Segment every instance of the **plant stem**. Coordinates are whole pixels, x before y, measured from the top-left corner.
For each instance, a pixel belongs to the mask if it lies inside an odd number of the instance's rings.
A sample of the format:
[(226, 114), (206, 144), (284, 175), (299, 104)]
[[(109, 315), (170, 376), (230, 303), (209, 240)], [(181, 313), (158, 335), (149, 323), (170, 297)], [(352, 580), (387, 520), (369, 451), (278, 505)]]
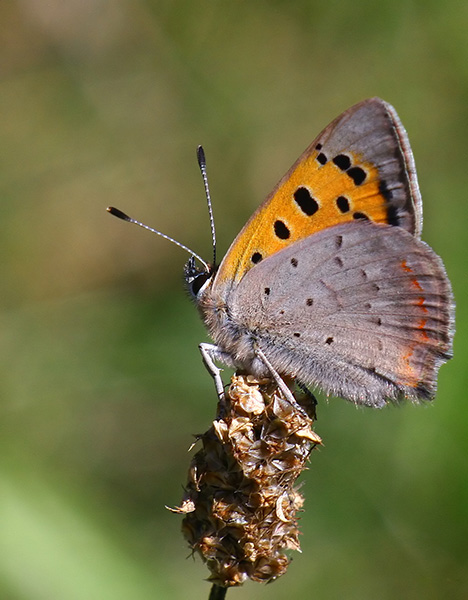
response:
[(226, 587), (218, 586), (217, 584), (213, 584), (213, 585), (210, 591), (209, 600), (222, 600), (226, 597), (227, 589)]

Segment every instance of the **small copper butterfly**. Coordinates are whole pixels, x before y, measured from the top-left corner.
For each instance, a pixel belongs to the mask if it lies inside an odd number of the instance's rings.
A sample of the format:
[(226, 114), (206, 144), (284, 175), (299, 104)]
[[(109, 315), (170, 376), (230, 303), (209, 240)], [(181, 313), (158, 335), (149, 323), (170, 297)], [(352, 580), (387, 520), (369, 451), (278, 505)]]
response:
[[(438, 368), (451, 357), (454, 322), (454, 308), (450, 283), (440, 258), (421, 240), (422, 206), (413, 157), (406, 133), (394, 108), (379, 98), (371, 98), (352, 107), (336, 118), (309, 146), (241, 230), (220, 264), (209, 265), (193, 253), (185, 269), (186, 282), (215, 344), (200, 344), (203, 358), (215, 378), (219, 395), (224, 391), (215, 360), (258, 377), (293, 378), (300, 384), (316, 386), (329, 393), (359, 404), (379, 407), (404, 397), (415, 401), (434, 397)], [(213, 235), (214, 231), (203, 150), (199, 148), (198, 156), (209, 203)], [(109, 209), (114, 215), (142, 225), (114, 208)], [(197, 268), (195, 258), (203, 265)]]

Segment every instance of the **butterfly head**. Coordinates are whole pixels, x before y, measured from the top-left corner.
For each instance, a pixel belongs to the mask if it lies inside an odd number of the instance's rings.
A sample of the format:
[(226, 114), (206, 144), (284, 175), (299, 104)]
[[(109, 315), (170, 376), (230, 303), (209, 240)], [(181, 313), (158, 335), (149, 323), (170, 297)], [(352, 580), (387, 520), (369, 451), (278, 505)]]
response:
[(200, 268), (196, 263), (196, 258), (193, 254), (184, 266), (184, 276), (186, 287), (193, 299), (196, 299), (201, 291), (210, 283), (214, 275), (215, 270), (212, 266), (205, 263)]

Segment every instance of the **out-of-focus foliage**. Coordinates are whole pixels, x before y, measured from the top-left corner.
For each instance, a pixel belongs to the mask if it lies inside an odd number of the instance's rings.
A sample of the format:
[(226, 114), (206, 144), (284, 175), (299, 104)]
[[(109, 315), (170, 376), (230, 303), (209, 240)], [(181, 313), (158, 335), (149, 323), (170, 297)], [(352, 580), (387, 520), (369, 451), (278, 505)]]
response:
[(195, 311), (181, 289), (183, 253), (162, 240), (110, 217), (104, 208), (111, 203), (190, 245), (210, 259), (210, 234), (194, 149), (203, 142), (207, 155), (220, 247), (223, 253), (251, 212), (323, 126), (348, 106), (375, 94), (394, 104), (407, 127), (417, 162), (425, 209), (424, 237), (444, 259), (458, 301), (455, 359), (441, 369), (438, 398), (431, 406), (360, 410), (340, 400), (321, 398), (317, 431), (326, 443), (303, 478), (307, 507), (302, 519), (302, 550), (284, 577), (267, 588), (253, 583), (231, 593), (240, 599), (299, 597), (357, 600), (466, 598), (468, 587), (468, 485), (467, 318), (466, 309), (468, 82), (468, 4), (451, 0), (445, 2), (393, 0), (355, 2), (262, 0), (258, 2), (158, 0), (14, 0), (0, 3), (0, 448), (0, 597), (10, 600), (131, 600), (207, 598), (204, 566), (190, 559), (179, 531), (180, 518), (164, 509), (181, 499), (193, 434), (206, 430), (215, 411), (215, 393), (197, 352), (197, 343), (207, 338)]

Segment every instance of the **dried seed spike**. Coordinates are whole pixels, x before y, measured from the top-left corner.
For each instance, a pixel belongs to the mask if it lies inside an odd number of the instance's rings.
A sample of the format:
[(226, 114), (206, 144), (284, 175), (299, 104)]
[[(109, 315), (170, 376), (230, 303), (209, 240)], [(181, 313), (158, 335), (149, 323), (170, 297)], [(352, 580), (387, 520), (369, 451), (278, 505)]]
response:
[(322, 440), (312, 429), (313, 421), (284, 400), (276, 383), (270, 380), (257, 381), (251, 375), (237, 375), (232, 376), (230, 388), (218, 408), (218, 416), (209, 430), (199, 438), (204, 446), (194, 456), (189, 473), (189, 479), (181, 507), (174, 510), (185, 514), (182, 530), (193, 551), (199, 553), (211, 572), (209, 579), (217, 586), (228, 587), (241, 585), (246, 579), (267, 583), (279, 577), (287, 570), (289, 559), (285, 554), (286, 550), (300, 550), (296, 512), (302, 508), (303, 498), (295, 487), (296, 479), (305, 468), (310, 452)]

